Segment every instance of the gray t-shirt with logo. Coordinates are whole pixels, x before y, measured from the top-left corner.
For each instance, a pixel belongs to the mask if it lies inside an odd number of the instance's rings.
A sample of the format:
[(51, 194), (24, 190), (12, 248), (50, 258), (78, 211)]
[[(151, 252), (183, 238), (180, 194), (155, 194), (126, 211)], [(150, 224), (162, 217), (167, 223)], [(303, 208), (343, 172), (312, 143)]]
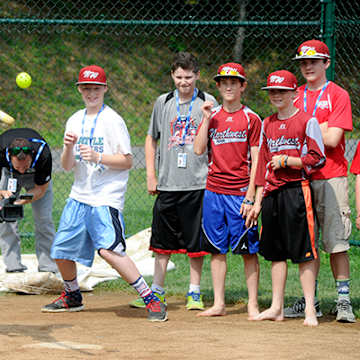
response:
[(202, 115), (201, 106), (205, 100), (214, 102), (214, 107), (219, 105), (213, 96), (199, 90), (192, 107), (190, 121), (186, 121), (189, 111), (191, 100), (185, 103), (180, 103), (180, 114), (182, 121), (177, 121), (178, 115), (177, 111), (175, 91), (165, 94), (160, 95), (157, 99), (154, 106), (149, 127), (148, 134), (159, 141), (157, 156), (158, 180), (158, 190), (163, 191), (186, 191), (204, 189), (206, 184), (206, 179), (208, 168), (208, 158), (206, 153), (200, 156), (196, 155), (193, 150), (193, 144), (198, 127), (202, 119)]

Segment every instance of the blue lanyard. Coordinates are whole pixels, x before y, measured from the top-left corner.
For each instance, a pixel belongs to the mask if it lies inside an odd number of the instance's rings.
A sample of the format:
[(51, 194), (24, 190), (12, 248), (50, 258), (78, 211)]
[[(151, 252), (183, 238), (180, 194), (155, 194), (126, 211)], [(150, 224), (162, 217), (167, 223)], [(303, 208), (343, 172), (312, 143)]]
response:
[[(95, 129), (98, 118), (101, 112), (104, 110), (105, 104), (103, 104), (101, 108), (97, 114), (94, 120), (92, 127), (90, 131), (89, 144), (91, 146)], [(82, 124), (81, 135), (84, 136), (85, 120), (87, 113), (87, 109), (85, 109), (84, 114), (82, 121)]]
[[(46, 144), (47, 143), (43, 140), (34, 138), (30, 138), (29, 141), (37, 143), (41, 143), (41, 145), (38, 150), (36, 155), (35, 158), (32, 163), (31, 168), (34, 168)], [(5, 155), (8, 162), (10, 171), (11, 177), (13, 177), (13, 169), (11, 161), (9, 155), (8, 146), (6, 149), (6, 155)]]
[[(189, 129), (190, 121), (191, 114), (194, 102), (197, 96), (198, 92), (197, 88), (195, 88), (193, 94), (190, 104), (188, 114), (186, 117), (185, 129), (184, 129), (182, 137), (182, 142), (178, 145), (183, 146), (185, 143), (185, 138)], [(178, 121), (181, 124), (182, 121), (180, 111), (180, 107), (178, 90), (176, 89), (175, 93), (176, 105), (177, 115), (177, 119), (175, 123), (174, 121), (173, 128), (173, 133), (175, 133), (175, 128)]]
[[(327, 80), (325, 84), (321, 90), (319, 95), (316, 101), (315, 106), (313, 111), (312, 116), (315, 116), (316, 111), (321, 98), (324, 92), (328, 85), (329, 81)], [(304, 92), (304, 111), (307, 112), (307, 97), (306, 92), (307, 94), (308, 85), (306, 85)]]

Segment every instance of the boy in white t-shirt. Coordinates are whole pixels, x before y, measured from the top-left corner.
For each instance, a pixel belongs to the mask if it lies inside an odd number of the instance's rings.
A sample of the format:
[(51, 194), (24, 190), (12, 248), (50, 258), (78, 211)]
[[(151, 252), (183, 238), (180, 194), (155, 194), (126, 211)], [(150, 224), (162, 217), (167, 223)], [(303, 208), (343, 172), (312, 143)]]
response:
[(69, 198), (63, 212), (52, 248), (51, 255), (55, 260), (64, 281), (64, 291), (58, 299), (42, 308), (43, 312), (79, 311), (83, 309), (82, 298), (77, 279), (76, 261), (90, 267), (93, 262), (95, 249), (121, 276), (127, 282), (135, 288), (143, 299), (148, 311), (148, 320), (153, 321), (167, 321), (166, 307), (153, 293), (144, 280), (133, 261), (126, 254), (126, 248), (122, 213), (129, 171), (132, 165), (132, 156), (129, 135), (124, 120), (113, 110), (104, 103), (104, 96), (107, 90), (106, 74), (100, 66), (92, 65), (81, 69), (77, 85), (86, 107), (72, 115), (67, 122), (64, 138), (64, 146), (61, 158), (61, 164), (66, 171), (74, 170), (74, 181)]

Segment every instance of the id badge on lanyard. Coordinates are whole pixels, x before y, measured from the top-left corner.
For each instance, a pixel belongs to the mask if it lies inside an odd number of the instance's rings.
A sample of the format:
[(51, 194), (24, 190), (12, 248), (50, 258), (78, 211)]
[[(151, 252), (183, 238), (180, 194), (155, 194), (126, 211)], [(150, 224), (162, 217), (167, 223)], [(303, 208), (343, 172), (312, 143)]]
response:
[(187, 116), (183, 115), (180, 114), (180, 107), (178, 90), (176, 90), (175, 95), (176, 102), (177, 116), (177, 120), (174, 125), (175, 128), (176, 122), (180, 122), (181, 125), (184, 121), (185, 123), (183, 130), (182, 142), (180, 143), (180, 147), (183, 151), (178, 152), (177, 159), (177, 167), (180, 168), (186, 168), (187, 166), (187, 152), (186, 154), (184, 150), (185, 140), (186, 136), (189, 129), (190, 123), (191, 114), (193, 105), (198, 93), (198, 91), (195, 87), (193, 94), (189, 107), (188, 115)]
[(10, 178), (8, 179), (7, 190), (13, 192), (14, 194), (17, 190), (17, 179), (15, 178)]
[(187, 166), (187, 153), (183, 152), (179, 152), (178, 155), (177, 160), (177, 164), (178, 168), (186, 168)]

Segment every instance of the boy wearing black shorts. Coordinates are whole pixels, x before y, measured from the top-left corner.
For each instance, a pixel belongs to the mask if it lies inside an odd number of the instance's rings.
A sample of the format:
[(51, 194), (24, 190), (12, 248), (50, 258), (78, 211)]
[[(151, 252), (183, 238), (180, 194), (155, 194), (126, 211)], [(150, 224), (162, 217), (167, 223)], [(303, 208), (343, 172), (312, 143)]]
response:
[(272, 261), (272, 303), (270, 308), (260, 313), (254, 320), (271, 320), (280, 321), (284, 319), (284, 296), (287, 273), (287, 259), (299, 264), (300, 279), (306, 304), (304, 325), (311, 326), (318, 326), (315, 308), (314, 298), (317, 250), (314, 227), (315, 223), (311, 191), (308, 179), (310, 174), (325, 165), (324, 147), (319, 125), (316, 118), (295, 107), (293, 101), (296, 95), (297, 83), (296, 77), (285, 69), (271, 73), (268, 77), (266, 86), (263, 90), (269, 90), (269, 97), (272, 104), (277, 108), (278, 112), (268, 117), (264, 120), (261, 134), (259, 156), (257, 171), (255, 182), (257, 187), (255, 203), (248, 216), (246, 222), (247, 226), (252, 226), (257, 222), (257, 218), (262, 208), (262, 230), (260, 242), (260, 254), (267, 260)]
[[(152, 232), (150, 242), (150, 248), (155, 254), (155, 264), (153, 282), (151, 288), (166, 305), (164, 285), (167, 267), (171, 254), (179, 253), (188, 254), (190, 262), (190, 284), (186, 301), (186, 309), (191, 310), (203, 310), (204, 306), (200, 292), (200, 283), (204, 252), (200, 248), (201, 208), (207, 173), (207, 153), (200, 156), (194, 155), (193, 146), (196, 132), (202, 117), (201, 105), (207, 100), (217, 104), (214, 97), (196, 88), (196, 83), (200, 75), (199, 66), (196, 58), (188, 52), (179, 52), (175, 56), (171, 69), (171, 76), (175, 85), (175, 89), (158, 97), (154, 105), (147, 137), (145, 143), (145, 150), (148, 194), (157, 196), (153, 210)], [(139, 297), (129, 304), (134, 307), (144, 307), (143, 303)]]

